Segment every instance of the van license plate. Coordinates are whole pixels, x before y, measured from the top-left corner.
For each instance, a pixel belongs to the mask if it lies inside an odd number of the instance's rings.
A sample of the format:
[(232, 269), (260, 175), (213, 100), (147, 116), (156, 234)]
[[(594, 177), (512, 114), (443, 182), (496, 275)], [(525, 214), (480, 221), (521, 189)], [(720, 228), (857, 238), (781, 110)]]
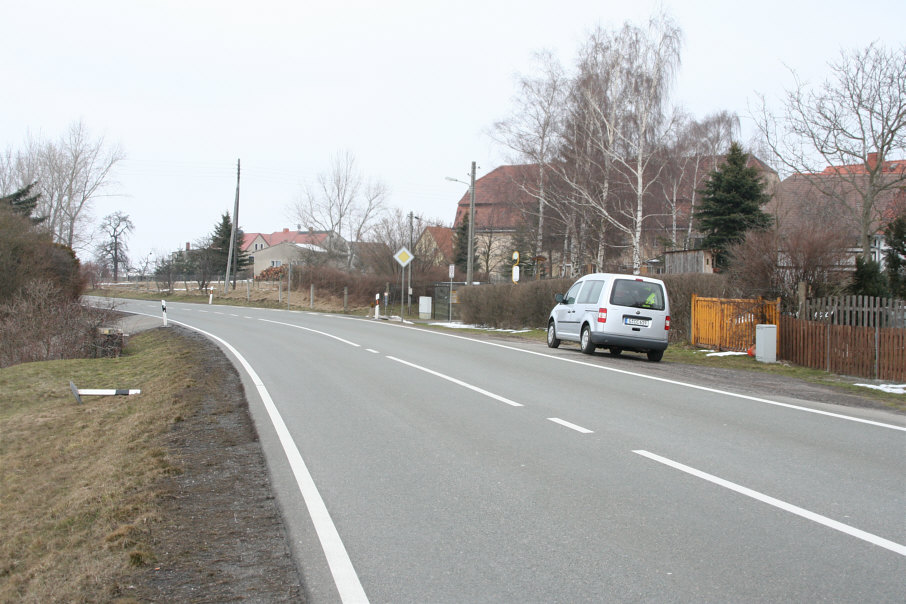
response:
[(649, 319), (636, 318), (632, 317), (624, 317), (624, 324), (629, 325), (637, 326), (648, 327), (650, 323)]

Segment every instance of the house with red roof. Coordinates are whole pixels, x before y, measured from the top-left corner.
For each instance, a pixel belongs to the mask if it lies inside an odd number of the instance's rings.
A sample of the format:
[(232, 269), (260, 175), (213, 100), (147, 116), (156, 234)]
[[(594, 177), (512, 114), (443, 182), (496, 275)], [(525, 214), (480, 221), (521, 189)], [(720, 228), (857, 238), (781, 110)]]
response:
[(270, 233), (244, 233), (242, 248), (252, 259), (253, 272), (255, 276), (267, 268), (295, 262), (302, 262), (322, 264), (336, 260), (337, 256), (345, 249), (345, 241), (333, 232), (283, 228), (282, 231)]
[[(890, 160), (878, 165), (876, 152), (868, 155), (868, 164), (830, 166), (815, 174), (793, 174), (781, 182), (775, 195), (766, 208), (774, 217), (780, 228), (807, 225), (813, 229), (830, 228), (843, 233), (849, 243), (853, 267), (855, 256), (862, 252), (860, 239), (863, 210), (867, 212), (871, 234), (869, 243), (871, 258), (883, 265), (883, 255), (887, 248), (882, 232), (886, 224), (898, 216), (906, 214), (906, 160)], [(875, 184), (883, 187), (871, 207), (866, 207), (862, 192), (869, 186), (870, 172), (874, 172)]]
[(413, 252), (415, 256), (429, 266), (447, 266), (454, 263), (453, 232), (452, 228), (437, 226), (429, 226), (424, 229), (415, 243)]
[[(534, 238), (539, 216), (538, 184), (540, 175), (538, 164), (500, 166), (475, 181), (475, 223), (476, 271), (490, 275), (490, 280), (508, 279), (512, 251), (526, 252)], [(581, 209), (564, 210), (559, 215), (554, 209), (555, 203), (565, 207), (558, 199), (569, 198), (568, 192), (558, 191), (555, 177), (545, 182), (547, 200), (543, 243), (538, 260), (546, 274), (579, 274), (601, 270), (631, 271), (628, 248), (621, 233), (604, 225), (603, 219)], [(703, 185), (710, 171), (725, 161), (725, 156), (701, 157), (695, 170), (688, 169), (678, 176), (678, 185), (672, 192), (673, 212), (664, 187), (650, 186), (644, 202), (644, 220), (642, 228), (642, 256), (646, 261), (643, 271), (658, 270), (663, 263), (656, 260), (668, 247), (674, 236), (681, 242), (687, 239), (695, 208), (697, 192)], [(759, 171), (769, 193), (776, 189), (779, 179), (777, 173), (764, 162), (750, 155), (747, 164)], [(454, 223), (454, 232), (461, 227), (469, 214), (470, 194), (467, 190), (458, 202)], [(617, 176), (610, 190), (615, 200), (621, 195), (634, 196)], [(582, 225), (566, 227), (564, 217), (574, 214)], [(692, 228), (690, 242), (699, 234)], [(596, 251), (600, 243), (606, 253), (600, 254)], [(701, 254), (703, 267), (709, 254)], [(571, 234), (577, 227), (581, 235)]]

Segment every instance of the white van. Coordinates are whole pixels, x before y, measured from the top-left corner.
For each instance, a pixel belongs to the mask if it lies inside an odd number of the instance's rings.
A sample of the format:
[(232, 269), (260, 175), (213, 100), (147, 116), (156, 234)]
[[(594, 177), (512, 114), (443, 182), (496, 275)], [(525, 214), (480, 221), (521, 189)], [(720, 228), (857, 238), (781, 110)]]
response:
[(564, 294), (555, 295), (557, 304), (550, 313), (547, 332), (548, 347), (557, 348), (562, 340), (578, 342), (583, 353), (592, 354), (597, 347), (608, 348), (612, 355), (620, 355), (623, 351), (646, 352), (649, 361), (660, 361), (667, 346), (670, 326), (670, 311), (667, 293), (663, 281), (635, 275), (596, 273), (583, 276)]

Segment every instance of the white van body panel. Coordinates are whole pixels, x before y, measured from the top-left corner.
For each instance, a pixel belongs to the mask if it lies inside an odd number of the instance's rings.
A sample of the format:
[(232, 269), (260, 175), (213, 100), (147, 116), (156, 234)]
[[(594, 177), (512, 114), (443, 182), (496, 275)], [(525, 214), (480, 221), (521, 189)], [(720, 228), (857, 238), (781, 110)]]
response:
[(670, 308), (666, 288), (661, 280), (641, 276), (604, 273), (596, 273), (583, 276), (569, 289), (568, 295), (552, 309), (548, 322), (553, 322), (556, 338), (563, 340), (581, 342), (583, 329), (588, 329), (591, 351), (595, 346), (608, 348), (617, 353), (623, 350), (654, 353), (665, 350), (668, 344)]

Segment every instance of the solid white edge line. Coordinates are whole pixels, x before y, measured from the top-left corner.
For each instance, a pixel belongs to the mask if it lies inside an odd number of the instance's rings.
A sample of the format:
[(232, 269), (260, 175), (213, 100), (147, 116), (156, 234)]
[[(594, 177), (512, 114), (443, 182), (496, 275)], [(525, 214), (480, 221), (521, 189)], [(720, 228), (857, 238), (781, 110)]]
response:
[[(595, 364), (584, 361), (569, 358), (515, 347), (497, 343), (484, 341), (455, 334), (450, 334), (428, 329), (416, 328), (423, 332), (505, 349), (532, 355), (585, 366), (626, 375), (689, 388), (751, 401), (845, 420), (900, 431), (906, 432), (906, 426), (899, 426), (845, 415), (757, 397), (720, 390), (704, 386), (629, 371)], [(397, 324), (388, 324), (392, 327), (401, 328), (407, 327)]]
[(550, 421), (584, 434), (592, 434), (593, 431), (577, 425), (559, 418), (546, 418)]
[(342, 601), (346, 603), (367, 603), (368, 599), (337, 530), (323, 500), (291, 435), (263, 382), (247, 360), (230, 344), (216, 335), (184, 323), (171, 320), (171, 322), (196, 331), (222, 344), (237, 358), (255, 385), (276, 431), (308, 510)]
[(490, 398), (497, 400), (511, 406), (518, 407), (522, 407), (522, 404), (493, 393), (476, 386), (469, 384), (458, 379), (415, 364), (392, 356), (387, 356), (388, 359), (395, 361), (451, 382), (479, 393)]
[(839, 522), (829, 518), (729, 481), (644, 450), (633, 450), (634, 453), (746, 496), (820, 524), (888, 550), (906, 557), (906, 546)]

